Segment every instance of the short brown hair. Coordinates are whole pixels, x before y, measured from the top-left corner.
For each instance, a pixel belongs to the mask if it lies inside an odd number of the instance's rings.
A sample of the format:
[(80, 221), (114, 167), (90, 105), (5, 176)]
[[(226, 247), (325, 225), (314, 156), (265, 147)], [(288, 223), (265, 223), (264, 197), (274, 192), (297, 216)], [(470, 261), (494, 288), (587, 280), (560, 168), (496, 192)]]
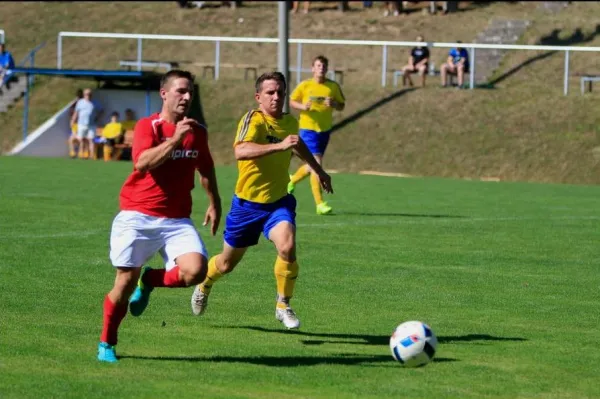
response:
[(176, 78), (185, 78), (192, 82), (194, 82), (194, 76), (191, 72), (183, 70), (173, 69), (164, 74), (161, 78), (160, 85), (161, 88), (164, 88), (171, 79)]
[(328, 66), (329, 62), (327, 58), (326, 57), (322, 55), (319, 55), (313, 59), (312, 65), (314, 65), (316, 61), (320, 61), (322, 63), (326, 66)]
[(280, 72), (267, 72), (259, 76), (256, 81), (255, 86), (256, 93), (260, 93), (262, 89), (262, 83), (267, 80), (274, 80), (283, 86), (284, 90), (287, 90), (287, 86), (285, 76)]

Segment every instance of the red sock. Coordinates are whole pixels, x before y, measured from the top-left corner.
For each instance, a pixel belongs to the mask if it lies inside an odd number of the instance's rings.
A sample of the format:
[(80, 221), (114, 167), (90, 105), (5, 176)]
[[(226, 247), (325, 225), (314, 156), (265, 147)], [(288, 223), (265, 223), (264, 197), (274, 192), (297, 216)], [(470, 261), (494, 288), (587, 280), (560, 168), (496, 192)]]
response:
[(143, 279), (143, 283), (148, 285), (152, 287), (166, 287), (171, 288), (186, 287), (186, 283), (179, 278), (179, 266), (174, 266), (171, 270), (167, 271), (164, 269), (150, 269), (144, 273)]
[(127, 313), (128, 308), (127, 303), (117, 305), (112, 302), (107, 295), (105, 298), (103, 308), (103, 327), (100, 339), (101, 342), (105, 342), (111, 345), (117, 345), (117, 336), (119, 325)]

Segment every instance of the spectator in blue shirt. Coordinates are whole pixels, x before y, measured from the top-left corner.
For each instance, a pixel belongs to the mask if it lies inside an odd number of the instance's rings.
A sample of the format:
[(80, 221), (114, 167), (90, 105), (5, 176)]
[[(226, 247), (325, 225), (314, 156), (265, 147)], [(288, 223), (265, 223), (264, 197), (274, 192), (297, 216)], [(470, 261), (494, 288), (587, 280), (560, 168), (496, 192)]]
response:
[(9, 87), (8, 83), (12, 75), (12, 71), (11, 70), (15, 68), (14, 60), (12, 54), (5, 49), (5, 44), (0, 42), (0, 87), (5, 84)]
[[(442, 87), (447, 87), (447, 74), (456, 75), (458, 80), (458, 87), (462, 89), (464, 81), (464, 74), (469, 72), (469, 68), (470, 64), (468, 51), (464, 47), (451, 48), (446, 64), (442, 65), (440, 70)], [(462, 43), (461, 41), (457, 41), (457, 43)]]

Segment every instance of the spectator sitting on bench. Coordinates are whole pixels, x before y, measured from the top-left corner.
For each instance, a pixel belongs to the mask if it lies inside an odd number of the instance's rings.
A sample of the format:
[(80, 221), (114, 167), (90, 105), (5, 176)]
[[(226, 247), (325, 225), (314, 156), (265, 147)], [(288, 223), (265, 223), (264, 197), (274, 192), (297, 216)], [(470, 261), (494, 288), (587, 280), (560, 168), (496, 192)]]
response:
[[(442, 87), (447, 87), (447, 75), (457, 75), (458, 79), (458, 87), (462, 89), (464, 81), (464, 74), (469, 72), (469, 53), (464, 47), (457, 47), (450, 50), (447, 62), (441, 66), (440, 70)], [(457, 40), (457, 43), (462, 43), (461, 41)]]
[(116, 144), (122, 144), (124, 137), (124, 132), (125, 130), (123, 124), (119, 122), (119, 113), (115, 111), (111, 114), (111, 118), (110, 123), (106, 124), (102, 132), (102, 136), (104, 140), (103, 155), (104, 161), (110, 161), (113, 159), (112, 155), (113, 155)]
[[(419, 46), (412, 49), (409, 57), (409, 61), (408, 65), (404, 66), (402, 70), (403, 72), (403, 86), (406, 86), (407, 80), (412, 88), (413, 83), (409, 75), (413, 73), (418, 73), (421, 77), (423, 88), (425, 84), (428, 67), (430, 53), (426, 46)], [(419, 42), (423, 42), (423, 37), (424, 36), (420, 35), (415, 39)]]
[(7, 89), (11, 88), (10, 87), (10, 83), (13, 79), (13, 75), (12, 71), (15, 67), (14, 59), (11, 53), (5, 49), (5, 44), (0, 42), (0, 87), (6, 85)]

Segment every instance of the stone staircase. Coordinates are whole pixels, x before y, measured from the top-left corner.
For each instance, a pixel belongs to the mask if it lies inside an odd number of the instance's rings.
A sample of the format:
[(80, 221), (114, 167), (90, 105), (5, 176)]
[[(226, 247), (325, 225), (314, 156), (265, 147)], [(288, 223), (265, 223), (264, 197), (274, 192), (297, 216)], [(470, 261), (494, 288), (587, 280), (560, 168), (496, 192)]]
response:
[[(515, 44), (531, 23), (527, 20), (509, 20), (493, 18), (490, 22), (487, 28), (478, 34), (474, 42), (484, 44)], [(486, 83), (498, 67), (503, 57), (508, 50), (492, 49), (476, 49), (475, 64), (475, 76), (474, 80), (476, 84)]]
[(26, 90), (26, 76), (18, 76), (16, 81), (10, 82), (10, 90), (5, 86), (1, 87), (0, 102), (0, 112), (5, 112), (11, 107), (22, 97)]

